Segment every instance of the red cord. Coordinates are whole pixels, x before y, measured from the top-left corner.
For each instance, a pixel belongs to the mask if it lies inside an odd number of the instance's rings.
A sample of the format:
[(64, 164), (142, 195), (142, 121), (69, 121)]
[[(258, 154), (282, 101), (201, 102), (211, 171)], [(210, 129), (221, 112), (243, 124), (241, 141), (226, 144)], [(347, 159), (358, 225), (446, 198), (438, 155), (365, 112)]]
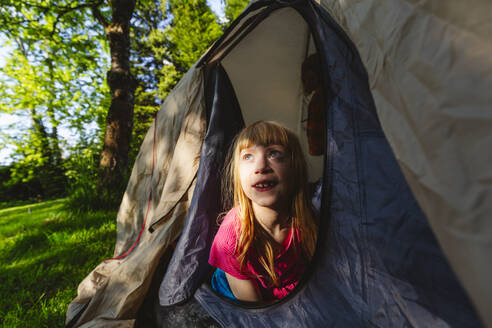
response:
[(143, 232), (145, 227), (148, 215), (150, 208), (152, 197), (152, 182), (154, 169), (155, 157), (156, 134), (157, 126), (157, 113), (154, 120), (153, 143), (152, 165), (151, 174), (151, 179), (150, 190), (148, 199), (146, 212), (141, 230), (135, 242), (129, 250), (124, 253), (124, 254), (117, 257), (106, 259), (102, 260), (104, 261), (111, 260), (116, 260), (121, 259), (125, 257), (136, 247)]

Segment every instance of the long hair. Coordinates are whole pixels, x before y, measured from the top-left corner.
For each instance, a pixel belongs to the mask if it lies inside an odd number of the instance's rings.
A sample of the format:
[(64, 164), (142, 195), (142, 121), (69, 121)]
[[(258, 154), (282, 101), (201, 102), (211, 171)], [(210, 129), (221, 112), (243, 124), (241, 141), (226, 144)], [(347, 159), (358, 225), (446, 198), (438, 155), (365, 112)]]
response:
[(239, 221), (238, 238), (236, 244), (236, 251), (240, 265), (243, 266), (247, 260), (247, 256), (253, 252), (275, 286), (280, 285), (274, 269), (274, 254), (272, 242), (267, 233), (255, 219), (251, 201), (246, 195), (241, 186), (238, 166), (241, 151), (253, 145), (267, 146), (272, 145), (280, 145), (285, 148), (290, 160), (294, 175), (292, 198), (289, 214), (292, 219), (292, 228), (299, 233), (300, 247), (303, 257), (307, 260), (311, 259), (315, 249), (317, 234), (317, 230), (308, 196), (307, 170), (304, 155), (297, 137), (291, 130), (275, 122), (267, 121), (258, 121), (244, 129), (236, 136), (228, 155), (228, 163), (225, 169), (225, 179), (223, 183), (223, 195), (233, 195), (233, 206), (237, 208)]

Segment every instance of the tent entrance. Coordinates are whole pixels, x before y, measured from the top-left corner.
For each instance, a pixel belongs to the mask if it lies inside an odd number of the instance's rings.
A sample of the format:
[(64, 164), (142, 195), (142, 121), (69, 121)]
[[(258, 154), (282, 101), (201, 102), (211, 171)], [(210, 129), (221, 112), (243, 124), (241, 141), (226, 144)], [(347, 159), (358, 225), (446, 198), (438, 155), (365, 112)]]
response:
[[(241, 110), (245, 125), (261, 120), (271, 120), (279, 122), (297, 133), (306, 156), (310, 181), (317, 181), (323, 175), (323, 156), (308, 156), (308, 143), (306, 135), (307, 107), (310, 98), (304, 94), (301, 78), (301, 67), (307, 56), (317, 51), (308, 25), (302, 16), (294, 9), (290, 7), (278, 9), (270, 13), (267, 18), (256, 24), (254, 28), (245, 35), (244, 29), (237, 28), (236, 34), (240, 34), (239, 42), (231, 42), (230, 46), (220, 50), (209, 62), (219, 61), (231, 82)], [(234, 34), (228, 39), (235, 39)]]
[[(198, 65), (205, 73), (205, 95), (207, 111), (208, 129), (202, 147), (195, 191), (184, 229), (160, 287), (159, 297), (161, 306), (171, 306), (185, 301), (191, 297), (207, 276), (211, 268), (208, 264), (209, 247), (217, 229), (216, 218), (224, 209), (221, 200), (220, 180), (222, 167), (231, 141), (234, 137), (245, 125), (258, 120), (272, 120), (280, 122), (299, 134), (307, 155), (307, 144), (304, 130), (301, 123), (303, 121), (302, 112), (306, 100), (302, 92), (301, 69), (305, 58), (311, 53), (315, 52), (315, 40), (305, 19), (297, 9), (271, 4), (265, 7), (252, 7), (236, 25), (232, 27), (212, 48)], [(322, 177), (324, 172), (324, 156), (309, 156), (308, 163), (312, 181)]]

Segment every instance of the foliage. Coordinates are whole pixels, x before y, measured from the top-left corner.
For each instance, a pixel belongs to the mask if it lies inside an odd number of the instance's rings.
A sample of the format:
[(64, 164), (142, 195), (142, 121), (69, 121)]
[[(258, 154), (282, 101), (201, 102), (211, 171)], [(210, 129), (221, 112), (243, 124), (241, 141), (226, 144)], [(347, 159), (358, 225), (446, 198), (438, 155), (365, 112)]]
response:
[(16, 204), (21, 204), (26, 201), (33, 202), (36, 198), (36, 196), (41, 194), (41, 186), (38, 180), (33, 179), (26, 183), (22, 182), (15, 182), (11, 177), (11, 170), (13, 165), (12, 164), (8, 166), (4, 166), (0, 167), (0, 198), (1, 202), (0, 205), (0, 209), (6, 207), (10, 203), (17, 201)]
[(157, 90), (159, 81), (162, 77), (161, 71), (163, 64), (155, 55), (149, 40), (149, 35), (150, 31), (158, 29), (163, 25), (166, 20), (166, 12), (161, 10), (160, 2), (153, 0), (147, 0), (143, 1), (138, 1), (132, 21), (131, 32), (131, 64), (133, 73), (137, 81), (137, 88), (135, 92), (134, 115), (132, 135), (129, 153), (129, 163), (133, 163), (137, 154), (144, 137), (158, 109), (162, 99), (158, 97)]
[(135, 99), (135, 110), (134, 125), (130, 158), (135, 158), (145, 135), (161, 103), (183, 75), (222, 33), (220, 26), (215, 15), (208, 6), (205, 0), (171, 0), (158, 2), (152, 1), (148, 2), (143, 1), (138, 4), (132, 30), (132, 63), (138, 82)]
[(65, 203), (65, 209), (75, 213), (81, 213), (96, 210), (116, 210), (121, 202), (122, 193), (117, 190), (124, 190), (126, 186), (127, 177), (119, 182), (119, 184), (115, 189), (107, 190), (99, 185), (99, 168), (98, 166), (100, 154), (100, 143), (93, 143), (84, 147), (79, 147), (76, 149), (72, 149), (71, 154), (67, 159), (65, 163), (66, 171), (66, 175), (68, 179), (68, 184), (67, 197)]
[(3, 282), (0, 286), (0, 327), (63, 327), (65, 314), (69, 302), (76, 296), (78, 283), (103, 259), (111, 257), (115, 238), (115, 212), (100, 212), (72, 214), (62, 210), (63, 200), (59, 200), (10, 208), (0, 210), (0, 278)]
[(136, 100), (134, 116), (134, 124), (132, 132), (132, 137), (130, 151), (129, 155), (130, 163), (134, 162), (144, 138), (154, 118), (156, 113), (159, 109), (159, 106), (153, 92), (144, 92), (142, 87), (138, 87), (136, 91)]
[(156, 58), (164, 63), (161, 71), (162, 75), (158, 88), (158, 95), (163, 100), (183, 75), (199, 58), (206, 50), (222, 33), (220, 26), (217, 21), (217, 18), (207, 5), (206, 0), (191, 0), (187, 1), (177, 0), (168, 0), (167, 7), (161, 6), (166, 9), (171, 17), (171, 21), (164, 29), (156, 29), (152, 31), (149, 37)]
[(225, 0), (225, 8), (224, 10), (225, 16), (228, 22), (228, 25), (239, 16), (246, 7), (249, 4), (250, 0)]
[(99, 147), (92, 145), (87, 147), (74, 150), (66, 162), (66, 173), (69, 182), (68, 195), (65, 204), (66, 209), (77, 213), (90, 210), (96, 208), (105, 208), (105, 203), (97, 189), (98, 179)]
[(4, 43), (12, 50), (0, 72), (0, 111), (23, 117), (24, 124), (16, 126), (13, 130), (14, 135), (2, 134), (2, 141), (14, 146), (14, 163), (11, 168), (11, 184), (39, 182), (40, 186), (39, 194), (43, 197), (52, 197), (64, 194), (66, 182), (62, 156), (63, 148), (67, 147), (68, 141), (60, 137), (59, 129), (71, 129), (81, 140), (93, 137), (94, 132), (85, 130), (95, 119), (100, 122), (106, 100), (105, 86), (103, 82), (104, 74), (100, 64), (104, 62), (104, 44), (96, 25), (85, 20), (89, 8), (78, 3), (53, 0), (49, 2), (41, 1), (30, 3), (1, 0), (0, 33), (8, 39)]
[[(105, 117), (111, 100), (109, 89), (104, 80), (109, 64), (107, 38), (103, 28), (111, 19), (111, 8), (105, 1), (95, 0), (76, 1), (56, 0), (27, 2), (23, 1), (0, 0), (0, 41), (13, 50), (0, 72), (0, 111), (21, 117), (24, 124), (19, 124), (8, 133), (0, 133), (0, 141), (15, 149), (13, 163), (10, 167), (9, 184), (0, 187), (0, 193), (22, 184), (26, 186), (40, 186), (34, 191), (26, 191), (23, 198), (35, 197), (39, 194), (44, 198), (69, 193), (68, 204), (73, 208), (82, 209), (120, 203), (121, 193), (102, 192), (95, 177), (106, 123)], [(131, 23), (131, 70), (137, 81), (132, 138), (129, 152), (129, 167), (131, 167), (143, 139), (161, 103), (182, 76), (222, 32), (216, 17), (207, 5), (206, 0), (142, 0), (137, 2)], [(110, 197), (111, 201), (101, 201), (102, 197)], [(121, 181), (122, 190), (127, 181)], [(71, 136), (67, 137), (67, 131), (71, 131)]]

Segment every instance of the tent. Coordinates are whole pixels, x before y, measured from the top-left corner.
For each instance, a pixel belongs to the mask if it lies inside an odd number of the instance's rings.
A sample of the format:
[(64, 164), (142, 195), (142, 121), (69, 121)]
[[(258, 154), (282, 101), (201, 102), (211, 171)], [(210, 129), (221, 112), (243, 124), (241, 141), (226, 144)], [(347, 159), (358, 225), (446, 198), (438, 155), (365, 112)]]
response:
[[(457, 1), (418, 2), (398, 0), (364, 1), (350, 0), (272, 0), (252, 2), (245, 11), (195, 64), (166, 99), (144, 141), (132, 173), (117, 219), (116, 259), (100, 263), (79, 286), (78, 295), (66, 311), (69, 326), (91, 327), (134, 326), (139, 307), (154, 314), (154, 318), (164, 318), (180, 307), (207, 312), (221, 326), (350, 327), (436, 326), (473, 327), (491, 325), (492, 265), (487, 256), (492, 244), (492, 185), (490, 112), (492, 79), (491, 3), (478, 0), (466, 5)], [(313, 201), (320, 209), (321, 221), (317, 251), (303, 282), (291, 295), (274, 305), (263, 307), (244, 307), (229, 302), (212, 291), (206, 279), (211, 269), (207, 262), (210, 244), (217, 228), (216, 219), (222, 208), (219, 183), (226, 150), (233, 136), (245, 125), (259, 119), (274, 119), (296, 131), (306, 146), (303, 120), (308, 99), (303, 93), (300, 78), (302, 61), (313, 52), (319, 54), (325, 99), (326, 156), (309, 158), (311, 181), (318, 181)]]

